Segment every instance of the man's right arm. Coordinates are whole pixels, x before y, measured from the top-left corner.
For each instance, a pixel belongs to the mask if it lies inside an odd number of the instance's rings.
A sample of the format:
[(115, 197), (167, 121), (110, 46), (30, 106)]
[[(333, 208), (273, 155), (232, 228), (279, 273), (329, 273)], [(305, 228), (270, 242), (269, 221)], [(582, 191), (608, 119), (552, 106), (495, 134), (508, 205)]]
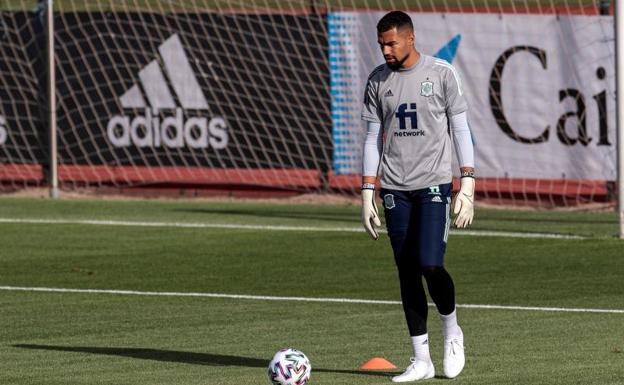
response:
[(377, 175), (383, 144), (383, 138), (380, 123), (372, 122), (367, 122), (367, 132), (364, 144), (363, 154), (362, 181), (361, 189), (362, 193), (362, 224), (369, 235), (374, 239), (378, 239), (378, 234), (375, 228), (381, 226), (381, 222), (378, 215), (378, 211), (375, 200), (375, 187)]
[(362, 178), (362, 183), (375, 183), (377, 175), (383, 147), (383, 137), (380, 123), (368, 121), (367, 124), (367, 131), (364, 143), (363, 153)]
[(361, 215), (362, 223), (367, 233), (374, 239), (378, 239), (378, 234), (374, 226), (381, 226), (381, 222), (378, 215), (378, 211), (375, 200), (375, 188), (383, 142), (377, 99), (377, 90), (376, 83), (369, 78), (364, 94), (364, 99), (362, 111), (362, 119), (367, 121), (367, 131), (363, 149), (362, 164), (362, 211)]

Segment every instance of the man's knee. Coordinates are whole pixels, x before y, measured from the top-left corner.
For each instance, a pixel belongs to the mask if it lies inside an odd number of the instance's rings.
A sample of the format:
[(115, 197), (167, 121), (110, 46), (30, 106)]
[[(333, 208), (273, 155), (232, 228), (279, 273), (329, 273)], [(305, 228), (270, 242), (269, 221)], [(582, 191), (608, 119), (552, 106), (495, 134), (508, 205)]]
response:
[(444, 277), (448, 274), (444, 267), (442, 266), (425, 266), (421, 268), (423, 276), (428, 280), (431, 279), (438, 279)]

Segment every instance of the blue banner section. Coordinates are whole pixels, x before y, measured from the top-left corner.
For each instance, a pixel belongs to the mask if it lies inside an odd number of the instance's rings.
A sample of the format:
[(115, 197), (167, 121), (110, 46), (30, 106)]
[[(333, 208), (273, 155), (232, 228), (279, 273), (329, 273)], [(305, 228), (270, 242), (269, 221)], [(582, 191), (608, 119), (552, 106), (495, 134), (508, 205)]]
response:
[(452, 63), (456, 55), (459, 44), (461, 40), (461, 34), (457, 34), (457, 35), (438, 51), (434, 56), (447, 61), (447, 62)]
[(356, 45), (352, 43), (357, 40), (352, 27), (356, 22), (355, 16), (336, 13), (330, 13), (327, 18), (329, 39), (330, 92), (331, 96), (332, 133), (333, 145), (333, 172), (338, 175), (351, 174), (358, 167), (359, 159), (357, 147), (359, 142), (353, 138), (352, 132), (354, 128), (350, 126), (354, 119), (359, 118), (359, 100), (361, 96), (356, 94), (353, 90), (358, 81), (357, 77), (357, 64)]

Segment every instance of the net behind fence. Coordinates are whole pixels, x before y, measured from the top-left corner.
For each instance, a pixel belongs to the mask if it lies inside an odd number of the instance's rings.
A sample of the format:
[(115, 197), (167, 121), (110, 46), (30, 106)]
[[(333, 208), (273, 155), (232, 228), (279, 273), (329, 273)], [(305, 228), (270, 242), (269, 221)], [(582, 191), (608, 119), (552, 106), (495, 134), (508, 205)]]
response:
[[(376, 44), (375, 22), (390, 8), (409, 11), (415, 24), (417, 49), (451, 62), (464, 79), (475, 149), (481, 199), (518, 205), (569, 205), (615, 202), (615, 76), (612, 4), (608, 1), (449, 1), (441, 3), (426, 1), (233, 1), (99, 0), (79, 1), (57, 0), (54, 7), (59, 176), (61, 188), (116, 186), (169, 186), (270, 188), (307, 192), (329, 191), (350, 194), (358, 191), (364, 129), (359, 116), (364, 83), (371, 70), (384, 61)], [(9, 1), (0, 6), (0, 180), (6, 189), (45, 184), (48, 155), (44, 7), (35, 1)]]

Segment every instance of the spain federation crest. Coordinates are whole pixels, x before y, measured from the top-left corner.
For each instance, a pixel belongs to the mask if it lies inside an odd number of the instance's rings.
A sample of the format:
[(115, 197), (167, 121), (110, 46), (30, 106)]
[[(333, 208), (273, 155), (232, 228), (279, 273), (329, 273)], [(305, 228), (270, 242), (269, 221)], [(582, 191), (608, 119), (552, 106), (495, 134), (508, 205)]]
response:
[(395, 203), (393, 194), (387, 194), (383, 196), (384, 203), (384, 207), (389, 210), (393, 209), (395, 207)]
[(421, 95), (427, 97), (429, 97), (433, 95), (433, 87), (434, 83), (430, 81), (425, 81), (421, 83)]

